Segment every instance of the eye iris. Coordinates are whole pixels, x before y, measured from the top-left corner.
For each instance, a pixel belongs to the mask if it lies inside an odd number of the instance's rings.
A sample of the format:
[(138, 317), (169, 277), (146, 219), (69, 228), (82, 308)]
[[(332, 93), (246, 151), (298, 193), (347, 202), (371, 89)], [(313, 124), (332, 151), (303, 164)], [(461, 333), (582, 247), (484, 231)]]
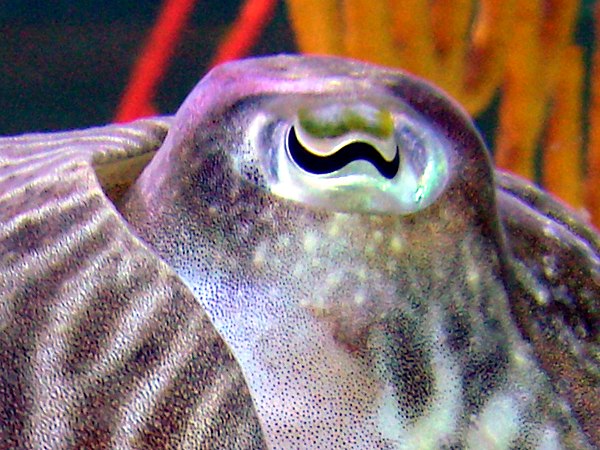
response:
[(394, 157), (391, 161), (386, 161), (379, 151), (373, 146), (365, 142), (358, 141), (350, 143), (342, 147), (337, 151), (329, 155), (320, 156), (311, 151), (311, 149), (305, 147), (299, 140), (294, 127), (291, 127), (288, 135), (287, 144), (289, 151), (291, 157), (300, 167), (308, 172), (315, 174), (325, 174), (334, 172), (342, 168), (353, 161), (360, 160), (364, 160), (371, 163), (379, 172), (384, 177), (388, 179), (393, 179), (398, 172), (400, 159), (398, 146), (396, 149)]

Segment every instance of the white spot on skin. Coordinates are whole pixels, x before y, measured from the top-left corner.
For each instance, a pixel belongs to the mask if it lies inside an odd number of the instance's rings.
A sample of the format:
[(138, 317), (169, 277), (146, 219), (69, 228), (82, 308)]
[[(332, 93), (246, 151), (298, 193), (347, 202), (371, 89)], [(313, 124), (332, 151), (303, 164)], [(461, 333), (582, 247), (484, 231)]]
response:
[(498, 394), (489, 401), (482, 412), (478, 417), (476, 421), (470, 428), (468, 432), (467, 439), (468, 448), (489, 449), (506, 449), (510, 448), (511, 442), (518, 436), (520, 420), (520, 414), (518, 402), (511, 396), (504, 394)]
[(264, 264), (266, 260), (267, 250), (267, 244), (266, 242), (262, 242), (256, 246), (255, 249), (253, 260), (253, 265), (258, 268), (261, 268)]
[(467, 283), (472, 292), (477, 295), (481, 292), (481, 277), (478, 264), (473, 257), (471, 251), (471, 246), (466, 240), (462, 245), (462, 253), (466, 271), (466, 275), (465, 273)]
[(335, 237), (339, 235), (340, 229), (340, 228), (337, 223), (333, 222), (331, 222), (328, 228), (328, 235), (331, 237)]
[(286, 234), (279, 236), (277, 244), (278, 246), (279, 247), (284, 248), (289, 247), (291, 243), (290, 241), (290, 237)]
[(326, 284), (328, 288), (333, 288), (337, 286), (341, 282), (342, 276), (342, 272), (336, 271), (335, 272), (331, 272), (327, 275), (326, 280)]
[(394, 253), (400, 253), (402, 250), (404, 246), (402, 239), (400, 236), (393, 236), (390, 240), (390, 250)]
[(556, 238), (557, 236), (557, 234), (554, 229), (553, 224), (550, 220), (549, 223), (544, 226), (543, 225), (542, 231), (543, 235), (547, 237), (552, 237)]
[(309, 254), (311, 254), (315, 253), (318, 244), (318, 240), (314, 233), (310, 232), (306, 232), (304, 236), (303, 243), (303, 247), (305, 252)]
[(292, 273), (295, 278), (299, 278), (305, 274), (307, 270), (307, 268), (304, 263), (303, 261), (302, 261), (295, 263)]
[(550, 299), (550, 294), (547, 288), (541, 285), (538, 285), (537, 288), (533, 292), (536, 302), (540, 305), (547, 305)]
[(384, 437), (394, 442), (403, 443), (406, 435), (406, 424), (400, 416), (397, 407), (397, 402), (392, 388), (388, 384), (382, 395), (382, 402), (379, 409), (379, 417), (380, 431)]
[(357, 305), (361, 305), (365, 302), (366, 298), (366, 296), (364, 292), (362, 291), (358, 291), (354, 296), (354, 303)]
[(480, 274), (475, 270), (469, 270), (467, 273), (467, 282), (470, 288), (474, 291), (479, 290), (480, 284)]
[(560, 442), (559, 436), (557, 432), (554, 428), (546, 428), (543, 432), (539, 443), (537, 447), (540, 450), (559, 450), (563, 448)]
[(523, 349), (517, 347), (514, 351), (510, 352), (511, 361), (511, 365), (512, 365), (518, 370), (523, 370), (530, 366), (530, 362), (527, 354), (523, 352)]
[(551, 280), (555, 278), (556, 274), (556, 257), (553, 255), (546, 255), (542, 257), (543, 263), (543, 267), (544, 273), (547, 278)]
[(383, 234), (381, 231), (377, 230), (378, 231), (373, 232), (372, 237), (372, 241), (376, 243), (381, 243), (381, 242), (383, 239)]
[(367, 281), (368, 277), (368, 274), (364, 267), (362, 267), (356, 271), (356, 274), (359, 280), (359, 281), (363, 282)]
[(551, 297), (548, 288), (540, 283), (540, 281), (530, 269), (522, 263), (518, 261), (514, 261), (514, 266), (516, 270), (516, 273), (526, 287), (528, 291), (534, 298), (538, 304), (543, 305), (547, 304)]

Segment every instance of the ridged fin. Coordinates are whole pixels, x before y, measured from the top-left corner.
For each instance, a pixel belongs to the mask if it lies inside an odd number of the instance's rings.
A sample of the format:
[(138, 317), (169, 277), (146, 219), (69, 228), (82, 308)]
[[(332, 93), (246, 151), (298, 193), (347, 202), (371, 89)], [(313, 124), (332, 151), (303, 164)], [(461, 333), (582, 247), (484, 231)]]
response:
[(112, 203), (108, 200), (98, 179), (114, 194), (125, 187), (119, 171), (135, 160), (134, 173), (140, 170), (144, 159), (157, 149), (166, 132), (169, 119), (155, 119), (86, 130), (0, 139), (0, 439), (7, 448), (149, 448), (256, 449), (267, 448), (241, 369), (199, 304), (173, 271), (132, 234)]

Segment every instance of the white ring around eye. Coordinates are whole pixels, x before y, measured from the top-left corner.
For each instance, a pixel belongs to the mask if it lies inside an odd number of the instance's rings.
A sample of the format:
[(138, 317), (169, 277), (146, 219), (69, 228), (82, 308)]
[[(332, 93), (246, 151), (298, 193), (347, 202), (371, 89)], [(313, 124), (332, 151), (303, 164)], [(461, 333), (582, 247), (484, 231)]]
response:
[(259, 164), (265, 181), (265, 189), (278, 196), (316, 208), (342, 212), (355, 212), (377, 214), (409, 214), (423, 209), (435, 202), (447, 185), (451, 163), (452, 145), (445, 136), (438, 132), (424, 119), (412, 110), (405, 109), (394, 113), (394, 131), (393, 140), (383, 142), (370, 135), (353, 132), (337, 138), (326, 138), (320, 152), (324, 155), (332, 154), (337, 148), (357, 139), (388, 146), (393, 142), (400, 148), (400, 165), (398, 173), (391, 179), (384, 178), (376, 167), (368, 161), (356, 160), (333, 172), (316, 174), (305, 171), (294, 162), (287, 149), (286, 141), (290, 127), (295, 125), (295, 119), (287, 120), (268, 111), (256, 115), (247, 128), (249, 148), (247, 154), (250, 159), (247, 164)]

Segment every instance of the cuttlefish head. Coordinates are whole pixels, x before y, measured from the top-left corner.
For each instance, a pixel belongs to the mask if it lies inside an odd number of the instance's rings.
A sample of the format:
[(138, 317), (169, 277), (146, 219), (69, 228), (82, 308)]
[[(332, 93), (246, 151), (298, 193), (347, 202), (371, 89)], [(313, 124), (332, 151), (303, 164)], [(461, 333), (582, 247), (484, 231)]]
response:
[[(286, 239), (303, 243), (299, 249), (281, 247), (288, 254), (322, 246), (328, 241), (363, 255), (369, 250), (381, 260), (397, 251), (398, 258), (426, 263), (439, 251), (438, 259), (468, 235), (495, 242), (494, 190), (490, 162), (484, 144), (461, 109), (431, 85), (396, 71), (337, 58), (284, 56), (237, 62), (217, 68), (198, 84), (181, 108), (164, 144), (137, 184), (137, 209), (146, 204), (145, 211), (132, 222), (152, 222), (150, 242), (165, 242), (160, 250), (185, 271), (185, 279), (194, 279), (186, 260), (195, 254), (192, 248), (218, 245), (242, 258), (241, 252), (248, 252), (248, 259), (273, 259), (266, 242)], [(314, 253), (314, 258), (332, 267), (319, 272), (332, 278), (347, 255), (341, 249), (327, 251), (328, 257)], [(209, 244), (191, 237), (196, 234), (220, 233)], [(176, 246), (167, 235), (178, 237)]]
[[(284, 441), (296, 433), (316, 433), (314, 423), (375, 448), (385, 442), (409, 442), (410, 426), (418, 417), (434, 417), (445, 437), (462, 433), (463, 404), (479, 408), (492, 393), (476, 383), (461, 388), (460, 376), (470, 362), (484, 360), (497, 370), (489, 376), (500, 380), (506, 372), (507, 334), (511, 333), (502, 282), (502, 245), (495, 211), (492, 169), (485, 146), (462, 110), (442, 93), (425, 82), (393, 70), (336, 58), (282, 56), (231, 63), (214, 69), (197, 86), (180, 109), (165, 142), (138, 181), (123, 208), (125, 216), (140, 235), (176, 270), (201, 302), (241, 364), (270, 437)], [(333, 437), (325, 430), (322, 443)], [(391, 432), (386, 423), (398, 424)]]
[[(487, 152), (470, 121), (457, 105), (428, 83), (392, 70), (336, 58), (282, 56), (231, 63), (214, 69), (192, 92), (177, 114), (177, 120), (154, 164), (162, 168), (152, 171), (152, 186), (165, 177), (177, 178), (185, 173), (215, 178), (213, 170), (206, 174), (192, 170), (207, 158), (215, 159), (219, 153), (230, 162), (223, 170), (234, 170), (232, 176), (253, 184), (262, 192), (326, 211), (391, 215), (406, 215), (424, 210), (445, 194), (451, 193), (456, 183), (461, 184), (460, 191), (476, 198), (492, 193), (491, 172)], [(167, 158), (168, 168), (162, 163)]]

